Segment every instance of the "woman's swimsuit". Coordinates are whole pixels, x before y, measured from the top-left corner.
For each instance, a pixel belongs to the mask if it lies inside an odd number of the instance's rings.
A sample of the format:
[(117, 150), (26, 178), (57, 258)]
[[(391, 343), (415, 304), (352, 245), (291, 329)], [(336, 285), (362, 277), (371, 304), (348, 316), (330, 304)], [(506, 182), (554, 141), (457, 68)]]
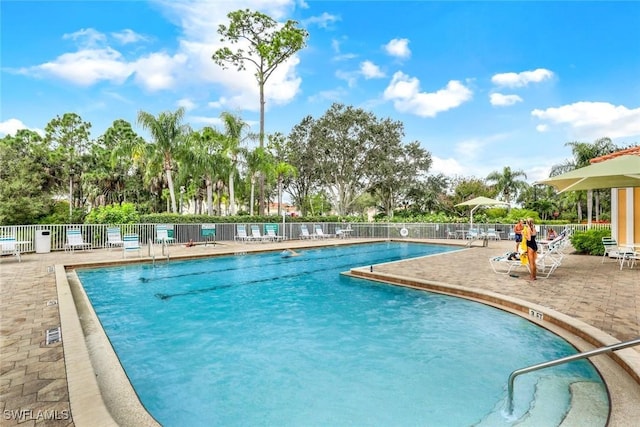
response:
[(526, 242), (528, 248), (529, 248), (536, 252), (538, 251), (538, 249), (536, 241), (536, 235), (531, 235), (530, 238), (531, 239)]

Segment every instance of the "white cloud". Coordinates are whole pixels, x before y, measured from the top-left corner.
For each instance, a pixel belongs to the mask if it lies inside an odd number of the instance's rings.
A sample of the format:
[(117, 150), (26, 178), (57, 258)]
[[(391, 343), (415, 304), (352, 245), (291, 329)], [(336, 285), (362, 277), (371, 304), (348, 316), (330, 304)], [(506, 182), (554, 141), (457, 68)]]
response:
[(136, 43), (148, 40), (148, 37), (142, 35), (137, 33), (130, 29), (126, 29), (119, 32), (112, 32), (110, 35), (122, 44), (127, 44)]
[(555, 108), (548, 108), (544, 110), (536, 109), (531, 112), (532, 116), (536, 117), (551, 124), (570, 127), (574, 137), (593, 139), (604, 137), (616, 138), (640, 135), (640, 108), (630, 109), (622, 105), (617, 106), (604, 102), (577, 102)]
[[(275, 19), (284, 19), (296, 4), (295, 0), (275, 0), (268, 2), (257, 0), (242, 0), (231, 2), (214, 2), (202, 0), (187, 0), (178, 2), (161, 0), (156, 4), (161, 7), (163, 14), (182, 30), (176, 51), (144, 52), (137, 57), (131, 58), (109, 45), (107, 36), (91, 28), (64, 35), (65, 39), (78, 43), (78, 51), (65, 53), (46, 63), (12, 71), (41, 78), (52, 77), (85, 87), (106, 81), (114, 85), (122, 85), (129, 77), (134, 77), (134, 82), (147, 91), (172, 90), (177, 88), (197, 90), (201, 93), (203, 87), (216, 92), (220, 102), (224, 101), (226, 106), (254, 111), (259, 110), (258, 88), (254, 75), (255, 71), (248, 63), (247, 70), (239, 71), (234, 69), (224, 70), (215, 64), (211, 58), (214, 51), (224, 45), (215, 29), (219, 24), (228, 23), (227, 13), (234, 10), (247, 8), (263, 12)], [(300, 91), (301, 80), (294, 71), (300, 60), (295, 56), (280, 65), (270, 77), (265, 88), (267, 106), (290, 102)], [(109, 34), (120, 42), (133, 42), (143, 38), (129, 29)]]
[(190, 99), (186, 98), (184, 98), (177, 101), (178, 108), (179, 107), (181, 107), (185, 109), (185, 111), (189, 111), (192, 110), (197, 107), (197, 104)]
[(370, 61), (365, 61), (360, 64), (360, 71), (363, 76), (367, 79), (380, 78), (385, 77), (385, 75), (377, 65)]
[(316, 16), (306, 19), (301, 22), (304, 26), (312, 25), (316, 25), (320, 28), (328, 28), (332, 24), (340, 20), (340, 17), (324, 12), (320, 16)]
[(524, 87), (531, 83), (538, 83), (551, 78), (554, 74), (549, 70), (540, 68), (532, 71), (526, 71), (518, 73), (513, 72), (497, 74), (492, 77), (492, 82), (498, 86), (511, 87)]
[(82, 29), (73, 33), (64, 34), (62, 38), (65, 40), (69, 39), (75, 41), (78, 45), (86, 48), (98, 46), (103, 44), (107, 40), (106, 35), (92, 28), (88, 28), (86, 29)]
[(358, 73), (354, 71), (346, 71), (338, 70), (335, 72), (335, 76), (339, 79), (346, 81), (348, 86), (350, 87), (354, 87), (356, 85), (358, 77)]
[(310, 103), (322, 102), (326, 100), (334, 102), (340, 102), (347, 94), (346, 90), (340, 88), (332, 90), (328, 90), (319, 92), (307, 98)]
[(496, 106), (508, 106), (513, 105), (518, 102), (522, 102), (523, 101), (521, 97), (517, 95), (505, 95), (498, 93), (492, 93), (490, 96), (490, 101), (491, 105)]
[(87, 49), (61, 55), (54, 60), (34, 67), (20, 69), (19, 73), (41, 77), (49, 75), (65, 80), (80, 86), (89, 86), (104, 80), (117, 84), (123, 83), (134, 71), (133, 67), (124, 60), (120, 52), (108, 47), (103, 49)]
[(467, 169), (459, 163), (457, 159), (451, 158), (446, 158), (446, 159), (435, 156), (432, 156), (432, 165), (430, 169), (430, 173), (437, 174), (441, 173), (446, 176), (450, 176), (461, 175), (468, 171)]
[(4, 136), (5, 135), (12, 135), (12, 136), (16, 134), (18, 130), (23, 129), (27, 129), (27, 127), (22, 121), (12, 118), (0, 123), (0, 135)]
[(390, 55), (399, 58), (405, 59), (411, 57), (411, 52), (408, 46), (409, 40), (405, 38), (401, 39), (393, 39), (388, 43), (384, 47), (385, 51)]
[(459, 106), (472, 98), (472, 91), (460, 82), (455, 80), (449, 81), (446, 87), (435, 92), (430, 93), (426, 92), (420, 92), (420, 83), (418, 79), (407, 75), (401, 72), (396, 72), (393, 77), (389, 85), (384, 92), (384, 100), (392, 100), (396, 109), (401, 112), (405, 112), (417, 115), (421, 117), (434, 117), (439, 113)]
[(544, 133), (548, 131), (549, 130), (549, 126), (547, 125), (541, 124), (536, 126), (536, 130), (541, 133)]
[(186, 55), (182, 54), (171, 56), (164, 53), (154, 53), (138, 59), (132, 66), (135, 70), (135, 81), (149, 91), (154, 91), (173, 88), (178, 80), (177, 74), (180, 68), (186, 64), (188, 59)]

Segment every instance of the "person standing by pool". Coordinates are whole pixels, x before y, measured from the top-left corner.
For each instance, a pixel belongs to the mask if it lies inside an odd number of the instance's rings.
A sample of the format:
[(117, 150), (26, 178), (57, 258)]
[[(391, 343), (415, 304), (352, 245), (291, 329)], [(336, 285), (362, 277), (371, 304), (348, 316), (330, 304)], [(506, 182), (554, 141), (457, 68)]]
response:
[(522, 240), (522, 232), (524, 227), (522, 218), (516, 224), (514, 227), (514, 231), (515, 237), (516, 247), (515, 251), (518, 252), (518, 249)]
[(537, 233), (535, 228), (533, 218), (527, 218), (525, 226), (522, 233), (523, 238), (526, 242), (527, 250), (527, 256), (529, 265), (530, 275), (530, 280), (537, 280), (537, 276), (536, 261), (538, 248), (537, 246), (536, 237)]

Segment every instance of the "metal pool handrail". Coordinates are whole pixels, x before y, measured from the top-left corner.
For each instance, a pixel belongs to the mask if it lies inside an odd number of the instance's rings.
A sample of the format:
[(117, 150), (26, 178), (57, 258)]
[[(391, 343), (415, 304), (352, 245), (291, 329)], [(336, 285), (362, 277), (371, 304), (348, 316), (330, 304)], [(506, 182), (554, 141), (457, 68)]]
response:
[(516, 370), (511, 373), (508, 380), (508, 412), (511, 416), (513, 412), (513, 392), (515, 379), (518, 375), (531, 372), (537, 370), (550, 367), (569, 362), (601, 354), (619, 350), (633, 346), (640, 345), (640, 336), (639, 338), (603, 347), (589, 351), (534, 365)]

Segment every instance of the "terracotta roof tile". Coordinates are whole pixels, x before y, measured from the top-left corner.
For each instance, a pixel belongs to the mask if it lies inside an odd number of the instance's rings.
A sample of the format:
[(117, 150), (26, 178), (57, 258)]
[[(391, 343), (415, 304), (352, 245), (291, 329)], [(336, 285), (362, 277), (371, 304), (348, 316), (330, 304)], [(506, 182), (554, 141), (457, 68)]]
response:
[(606, 155), (594, 158), (590, 160), (590, 163), (597, 163), (624, 155), (640, 155), (640, 144), (639, 146), (633, 147)]

